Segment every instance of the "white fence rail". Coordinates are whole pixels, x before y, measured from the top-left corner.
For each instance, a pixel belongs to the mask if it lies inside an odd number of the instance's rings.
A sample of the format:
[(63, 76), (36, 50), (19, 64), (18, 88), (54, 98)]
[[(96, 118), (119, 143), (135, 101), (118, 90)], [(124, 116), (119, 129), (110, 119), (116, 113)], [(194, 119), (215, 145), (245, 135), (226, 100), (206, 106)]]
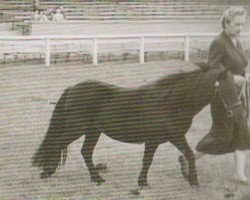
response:
[[(51, 60), (51, 52), (58, 52), (56, 53), (65, 52), (69, 53), (74, 52), (79, 52), (83, 54), (92, 54), (92, 63), (97, 66), (98, 63), (98, 53), (110, 53), (120, 51), (127, 52), (134, 51), (139, 53), (139, 60), (141, 64), (145, 62), (145, 53), (159, 51), (172, 52), (174, 51), (183, 53), (185, 62), (190, 60), (190, 51), (196, 48), (207, 49), (211, 41), (219, 33), (188, 33), (178, 34), (174, 33), (172, 34), (168, 34), (143, 34), (121, 35), (96, 35), (88, 36), (90, 35), (82, 36), (69, 35), (63, 36), (15, 36), (0, 36), (0, 54), (9, 53), (39, 53), (44, 54), (46, 66), (50, 66)], [(250, 49), (250, 33), (244, 33), (241, 35), (243, 42), (247, 49)]]

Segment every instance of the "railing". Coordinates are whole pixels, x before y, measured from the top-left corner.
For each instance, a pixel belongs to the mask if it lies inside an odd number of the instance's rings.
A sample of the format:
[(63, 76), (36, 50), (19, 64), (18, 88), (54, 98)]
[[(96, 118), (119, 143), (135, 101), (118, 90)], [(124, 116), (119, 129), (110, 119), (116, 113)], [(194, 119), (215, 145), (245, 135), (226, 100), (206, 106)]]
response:
[[(143, 34), (121, 35), (96, 35), (88, 36), (90, 35), (82, 36), (75, 35), (69, 36), (70, 35), (62, 36), (24, 36), (0, 36), (0, 55), (1, 53), (1, 44), (8, 42), (14, 42), (12, 46), (15, 46), (15, 42), (20, 41), (27, 41), (32, 42), (39, 41), (41, 42), (37, 42), (45, 48), (39, 48), (39, 50), (23, 46), (21, 51), (19, 47), (19, 52), (37, 53), (39, 52), (45, 54), (45, 65), (50, 67), (51, 59), (51, 50), (52, 44), (60, 40), (61, 41), (74, 40), (76, 44), (80, 41), (87, 41), (88, 47), (86, 45), (86, 49), (81, 50), (92, 54), (92, 63), (97, 66), (98, 62), (98, 54), (105, 51), (98, 47), (104, 44), (115, 43), (113, 40), (116, 40), (116, 42), (124, 44), (128, 43), (128, 40), (134, 41), (136, 45), (129, 50), (133, 49), (139, 54), (139, 61), (142, 65), (145, 61), (145, 52), (151, 52), (156, 49), (167, 52), (168, 51), (180, 51), (184, 53), (184, 60), (188, 62), (190, 59), (190, 41), (194, 42), (194, 38), (203, 38), (203, 39), (215, 37), (219, 33), (206, 33), (208, 34), (200, 33), (185, 33), (181, 34), (173, 33), (169, 33), (167, 34)], [(152, 45), (149, 47), (148, 43), (154, 44), (154, 41), (164, 38), (169, 42), (175, 42), (177, 41), (182, 44), (181, 46), (171, 45), (166, 45), (161, 47), (158, 45)], [(241, 36), (248, 39), (246, 40), (250, 42), (250, 33), (244, 33)], [(105, 52), (113, 52), (113, 48), (107, 48), (106, 46)], [(123, 50), (127, 51), (130, 48), (124, 48)]]

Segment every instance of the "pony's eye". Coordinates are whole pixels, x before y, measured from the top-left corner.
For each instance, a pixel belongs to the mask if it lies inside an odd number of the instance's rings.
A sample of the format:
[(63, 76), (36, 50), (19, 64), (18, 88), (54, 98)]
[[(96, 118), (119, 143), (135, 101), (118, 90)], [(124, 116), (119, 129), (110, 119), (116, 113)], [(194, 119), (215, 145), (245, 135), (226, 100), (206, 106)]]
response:
[(218, 87), (220, 84), (217, 80), (215, 83), (215, 87)]

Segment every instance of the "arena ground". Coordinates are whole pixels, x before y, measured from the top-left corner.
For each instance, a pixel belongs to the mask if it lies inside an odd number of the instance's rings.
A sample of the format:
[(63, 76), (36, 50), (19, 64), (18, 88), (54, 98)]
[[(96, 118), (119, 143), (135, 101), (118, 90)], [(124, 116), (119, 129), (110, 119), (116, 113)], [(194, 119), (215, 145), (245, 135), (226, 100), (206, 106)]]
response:
[[(68, 159), (65, 166), (61, 167), (52, 178), (46, 181), (39, 178), (39, 170), (31, 166), (31, 158), (44, 136), (54, 107), (50, 102), (55, 102), (65, 88), (84, 80), (95, 79), (126, 87), (134, 87), (154, 81), (164, 74), (175, 73), (180, 67), (184, 70), (189, 70), (188, 65), (178, 60), (168, 60), (163, 62), (150, 62), (142, 65), (138, 64), (125, 63), (101, 64), (97, 66), (77, 64), (58, 64), (47, 67), (41, 64), (5, 64), (0, 67), (0, 106), (1, 110), (0, 119), (0, 147), (1, 151), (0, 160), (0, 199), (105, 199), (127, 199), (131, 198), (146, 199), (198, 200), (222, 200), (227, 199), (236, 200), (249, 191), (249, 186), (243, 185), (237, 182), (234, 176), (234, 159), (233, 154), (218, 156), (207, 156), (197, 162), (198, 177), (200, 182), (200, 188), (191, 188), (181, 175), (180, 167), (177, 160), (180, 152), (171, 145), (166, 143), (160, 146), (156, 154), (149, 173), (149, 182), (151, 188), (141, 192), (138, 196), (131, 194), (131, 190), (137, 189), (137, 178), (139, 174), (143, 152), (143, 145), (134, 145), (117, 142), (102, 135), (97, 147), (94, 156), (95, 163), (107, 163), (109, 171), (102, 176), (107, 180), (103, 185), (97, 186), (91, 182), (85, 163), (82, 158), (80, 152), (83, 137), (73, 143), (69, 148)], [(193, 124), (187, 135), (189, 143), (193, 149), (197, 143), (207, 132), (212, 122), (208, 105), (194, 119)], [(246, 172), (250, 178), (250, 158), (248, 153)]]

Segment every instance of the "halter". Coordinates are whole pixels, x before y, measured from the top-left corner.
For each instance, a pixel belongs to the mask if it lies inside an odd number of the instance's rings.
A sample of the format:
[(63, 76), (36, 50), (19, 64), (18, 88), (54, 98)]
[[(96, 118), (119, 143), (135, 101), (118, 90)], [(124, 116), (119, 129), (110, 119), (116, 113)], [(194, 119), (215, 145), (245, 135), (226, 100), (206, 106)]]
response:
[[(242, 104), (241, 100), (239, 100), (235, 103), (231, 104), (233, 105), (228, 105), (221, 92), (220, 85), (218, 81), (216, 81), (215, 86), (216, 87), (215, 92), (217, 92), (219, 95), (226, 110), (226, 113), (227, 117), (231, 118), (233, 117), (233, 113), (232, 108), (239, 106), (243, 105)], [(243, 96), (244, 92), (243, 93), (244, 86), (245, 82), (242, 86), (241, 91), (238, 97), (238, 99), (242, 98), (240, 97)]]

